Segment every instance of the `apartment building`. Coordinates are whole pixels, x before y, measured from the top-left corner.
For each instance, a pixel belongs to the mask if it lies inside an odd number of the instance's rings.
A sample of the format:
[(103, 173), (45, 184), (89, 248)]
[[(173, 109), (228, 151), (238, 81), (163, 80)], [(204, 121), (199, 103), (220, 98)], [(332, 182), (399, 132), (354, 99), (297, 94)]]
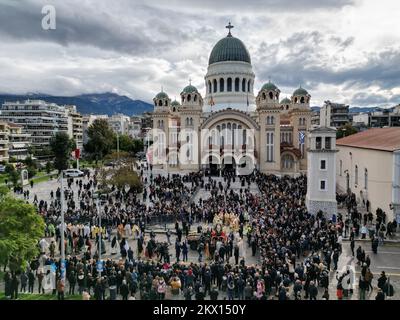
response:
[(27, 133), (23, 133), (23, 128), (21, 125), (17, 125), (13, 123), (8, 123), (8, 137), (9, 157), (14, 158), (18, 160), (25, 160), (29, 155), (29, 147), (31, 143), (31, 135)]
[(8, 150), (9, 152), (8, 141), (8, 124), (5, 122), (1, 121), (0, 124), (0, 162), (4, 162), (9, 160), (9, 155)]
[(0, 120), (13, 123), (22, 126), (22, 133), (27, 133), (31, 135), (31, 144), (38, 150), (48, 147), (52, 136), (57, 132), (68, 132), (68, 117), (64, 107), (61, 107), (54, 103), (49, 103), (42, 100), (26, 100), (22, 102), (18, 101), (14, 102), (5, 102), (1, 107), (1, 111)]
[(324, 104), (320, 111), (320, 123), (322, 126), (338, 128), (350, 122), (349, 110), (349, 106), (344, 104), (334, 103), (328, 100)]
[(68, 118), (68, 132), (69, 136), (75, 140), (78, 149), (82, 149), (83, 147), (83, 117), (77, 110), (75, 105), (66, 105), (65, 107), (64, 105)]

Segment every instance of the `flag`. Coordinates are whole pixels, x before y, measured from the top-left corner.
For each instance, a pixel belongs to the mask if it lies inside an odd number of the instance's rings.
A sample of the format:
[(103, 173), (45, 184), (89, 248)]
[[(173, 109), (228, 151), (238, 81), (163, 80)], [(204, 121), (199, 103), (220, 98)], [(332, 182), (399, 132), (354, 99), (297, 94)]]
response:
[(211, 96), (209, 102), (210, 108), (211, 106), (210, 110), (214, 104), (215, 105), (212, 95)]
[(302, 131), (300, 131), (299, 134), (299, 144), (304, 144), (305, 142), (305, 133)]

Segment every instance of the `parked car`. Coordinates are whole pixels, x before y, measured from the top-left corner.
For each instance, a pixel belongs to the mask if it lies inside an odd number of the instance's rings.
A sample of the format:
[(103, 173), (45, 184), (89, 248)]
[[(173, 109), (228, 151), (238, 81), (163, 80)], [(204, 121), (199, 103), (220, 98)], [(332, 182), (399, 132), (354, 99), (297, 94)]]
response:
[(0, 165), (0, 172), (5, 172), (5, 168), (6, 168), (4, 165)]
[(64, 171), (64, 175), (67, 177), (80, 177), (84, 176), (84, 172), (80, 171), (82, 170), (74, 169), (68, 169)]

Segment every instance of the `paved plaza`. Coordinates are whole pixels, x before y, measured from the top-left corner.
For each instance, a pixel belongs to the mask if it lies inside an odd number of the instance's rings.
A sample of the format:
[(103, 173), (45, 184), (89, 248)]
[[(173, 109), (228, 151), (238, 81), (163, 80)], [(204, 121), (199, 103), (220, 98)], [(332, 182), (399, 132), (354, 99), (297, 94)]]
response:
[[(389, 277), (395, 289), (395, 296), (389, 299), (400, 299), (400, 243), (394, 242), (384, 244), (378, 247), (378, 254), (374, 254), (371, 249), (371, 245), (369, 241), (356, 241), (356, 249), (360, 245), (371, 258), (371, 270), (374, 275), (373, 285), (375, 292), (367, 294), (367, 299), (375, 299), (377, 279), (384, 270)], [(343, 251), (339, 258), (338, 271), (343, 272), (347, 266), (353, 267), (356, 272), (356, 283), (354, 289), (354, 294), (347, 299), (358, 299), (358, 294), (357, 285), (360, 272), (360, 268), (357, 264), (357, 259), (351, 255), (350, 241), (343, 241)], [(56, 178), (47, 182), (37, 184), (32, 187), (27, 187), (30, 191), (30, 196), (29, 201), (32, 202), (35, 194), (40, 199), (46, 201), (50, 201), (50, 190), (56, 191), (61, 184)], [(175, 262), (175, 254), (174, 245), (176, 237), (174, 230), (174, 223), (164, 225), (156, 225), (148, 226), (146, 230), (148, 232), (152, 230), (156, 232), (156, 241), (163, 242), (167, 242), (167, 238), (165, 234), (166, 229), (172, 230), (171, 243), (169, 247), (169, 252), (171, 256), (171, 262)], [(258, 251), (255, 256), (252, 256), (251, 249), (244, 240), (243, 251), (239, 254), (243, 256), (247, 265), (260, 265), (260, 257)], [(331, 270), (329, 275), (330, 283), (329, 289), (330, 299), (336, 299), (336, 271)], [(211, 196), (210, 192), (200, 187), (195, 193), (192, 200), (197, 203), (201, 199), (206, 200)], [(102, 255), (102, 259), (111, 259), (116, 260), (121, 259), (119, 251), (116, 255), (111, 255), (111, 242), (109, 238), (106, 242), (106, 254)], [(135, 257), (137, 259), (137, 241), (132, 235), (127, 238), (129, 246), (134, 249)], [(188, 258), (188, 263), (194, 262), (198, 262), (198, 252), (189, 249)], [(242, 187), (238, 178), (234, 183), (231, 183), (231, 188), (234, 192), (238, 192)], [(253, 181), (250, 185), (251, 194), (260, 195), (260, 190)], [(183, 295), (171, 296), (168, 291), (166, 298), (177, 299), (184, 299)], [(78, 188), (74, 182), (72, 189), (77, 200)], [(212, 179), (225, 185), (223, 177), (214, 177)], [(195, 223), (191, 226), (191, 230), (196, 230), (199, 223)], [(323, 289), (319, 287), (319, 297), (323, 294)], [(201, 224), (205, 230), (209, 225), (205, 224)], [(222, 292), (218, 298), (222, 298), (226, 295)], [(92, 251), (94, 255), (96, 248), (93, 246)], [(53, 239), (47, 237), (49, 244)], [(83, 180), (84, 183), (89, 180), (85, 177)], [(139, 291), (135, 297), (139, 300)], [(231, 264), (234, 260), (233, 257), (230, 260)], [(37, 292), (37, 283), (34, 291)], [(68, 283), (67, 281), (66, 293), (68, 289)], [(202, 263), (210, 263), (207, 260)], [(113, 235), (117, 232), (114, 229)], [(2, 282), (1, 287), (5, 286)], [(59, 257), (58, 251), (56, 254)]]

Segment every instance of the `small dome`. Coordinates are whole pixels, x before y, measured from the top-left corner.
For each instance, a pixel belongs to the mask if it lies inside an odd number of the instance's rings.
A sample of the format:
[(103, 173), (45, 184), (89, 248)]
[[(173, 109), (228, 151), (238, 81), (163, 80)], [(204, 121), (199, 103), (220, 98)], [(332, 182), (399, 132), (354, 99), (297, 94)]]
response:
[(280, 103), (281, 104), (290, 104), (291, 102), (291, 100), (286, 97), (287, 98), (282, 99)]
[(273, 91), (278, 89), (277, 86), (273, 83), (269, 81), (269, 82), (263, 85), (261, 89), (262, 90)]
[(157, 94), (155, 98), (158, 99), (166, 99), (164, 98), (168, 99), (169, 98), (167, 94), (165, 92), (161, 92)]
[(212, 50), (209, 59), (209, 65), (219, 62), (228, 61), (240, 61), (244, 62), (251, 63), (250, 55), (247, 49), (241, 40), (230, 35), (218, 41)]
[(180, 106), (180, 103), (176, 100), (174, 100), (171, 104), (171, 106)]
[(293, 96), (305, 95), (309, 95), (308, 94), (307, 90), (306, 90), (300, 86), (299, 88), (294, 91)]
[(183, 90), (182, 93), (198, 93), (198, 92), (197, 88), (191, 85), (186, 86)]

